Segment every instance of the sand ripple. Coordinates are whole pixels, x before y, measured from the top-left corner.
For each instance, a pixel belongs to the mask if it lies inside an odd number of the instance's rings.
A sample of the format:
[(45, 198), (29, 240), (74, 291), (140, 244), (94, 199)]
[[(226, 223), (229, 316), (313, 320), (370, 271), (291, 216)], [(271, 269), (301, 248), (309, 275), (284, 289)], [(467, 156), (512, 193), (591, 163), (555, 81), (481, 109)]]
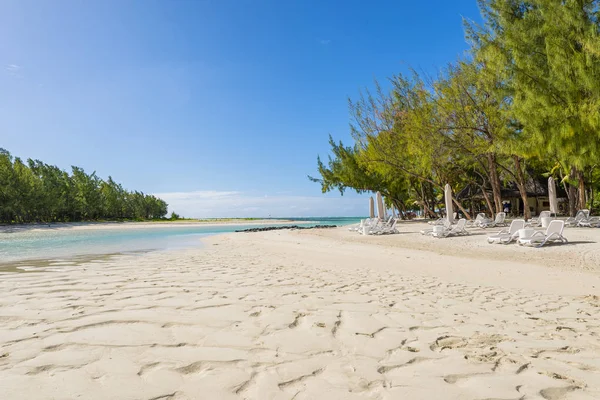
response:
[[(4, 275), (0, 283), (0, 382), (4, 399), (318, 399), (600, 399), (600, 304), (596, 296), (564, 296), (490, 286), (475, 286), (370, 267), (368, 260), (376, 262), (375, 254), (357, 263), (353, 253), (320, 263), (320, 256), (292, 257), (288, 248), (248, 237), (237, 239), (225, 236), (207, 249), (115, 257), (104, 261), (68, 267), (58, 272)], [(312, 248), (294, 236), (295, 251), (310, 253)]]

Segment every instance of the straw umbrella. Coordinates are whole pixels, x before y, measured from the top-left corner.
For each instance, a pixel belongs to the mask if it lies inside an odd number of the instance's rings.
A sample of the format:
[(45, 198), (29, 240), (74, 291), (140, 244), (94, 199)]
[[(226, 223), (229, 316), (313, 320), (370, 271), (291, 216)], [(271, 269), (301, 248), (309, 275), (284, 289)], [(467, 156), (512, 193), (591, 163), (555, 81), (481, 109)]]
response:
[(444, 190), (445, 198), (445, 202), (447, 217), (449, 223), (453, 223), (454, 222), (453, 213), (452, 194), (452, 190), (449, 184), (446, 184)]
[(550, 211), (551, 213), (556, 215), (558, 212), (558, 203), (556, 191), (556, 187), (555, 182), (553, 177), (549, 177), (548, 180), (548, 191), (550, 207)]
[(385, 218), (385, 210), (384, 208), (382, 196), (380, 192), (377, 192), (376, 194), (377, 210), (377, 215), (380, 220), (384, 220)]
[(369, 214), (371, 219), (375, 218), (375, 210), (374, 201), (373, 197), (370, 197), (369, 200)]

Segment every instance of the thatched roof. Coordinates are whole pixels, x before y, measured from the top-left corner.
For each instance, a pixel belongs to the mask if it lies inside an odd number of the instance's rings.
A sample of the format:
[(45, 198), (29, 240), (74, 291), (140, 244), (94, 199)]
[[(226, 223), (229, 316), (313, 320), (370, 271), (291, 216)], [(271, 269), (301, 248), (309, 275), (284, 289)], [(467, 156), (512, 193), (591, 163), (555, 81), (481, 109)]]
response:
[[(526, 189), (528, 197), (548, 197), (548, 192), (547, 179), (542, 177), (534, 178), (529, 177), (526, 182)], [(471, 199), (471, 198), (478, 199), (483, 198), (480, 187), (470, 184), (457, 193), (456, 197), (458, 200)], [(520, 193), (517, 184), (511, 181), (508, 185), (502, 187), (501, 192), (501, 196), (503, 199), (510, 198), (520, 198)], [(566, 194), (561, 184), (557, 184), (557, 197), (566, 197)], [(491, 188), (485, 188), (491, 199), (492, 193)]]

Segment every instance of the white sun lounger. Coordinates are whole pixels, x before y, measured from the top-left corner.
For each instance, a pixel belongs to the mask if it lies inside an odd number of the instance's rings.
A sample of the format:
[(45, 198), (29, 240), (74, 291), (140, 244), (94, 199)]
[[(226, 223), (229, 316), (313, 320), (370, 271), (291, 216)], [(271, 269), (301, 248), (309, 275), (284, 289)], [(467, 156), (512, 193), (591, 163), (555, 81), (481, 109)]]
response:
[(572, 227), (575, 227), (580, 226), (580, 222), (584, 221), (588, 221), (590, 218), (590, 213), (589, 209), (582, 209), (578, 211), (577, 212), (575, 216), (576, 217), (570, 217), (565, 220), (565, 225)]
[(536, 218), (532, 218), (529, 222), (528, 220), (527, 226), (536, 227), (541, 227), (542, 225), (542, 218), (549, 217), (551, 217), (551, 212), (549, 211), (541, 211), (538, 217)]
[(568, 241), (562, 234), (564, 228), (565, 222), (561, 220), (552, 220), (547, 228), (545, 233), (540, 231), (535, 231), (531, 236), (527, 237), (519, 237), (517, 242), (521, 245), (540, 247), (547, 243), (552, 242), (568, 243)]
[(468, 235), (469, 233), (465, 228), (466, 223), (466, 219), (462, 218), (458, 220), (457, 224), (452, 226), (449, 228), (444, 226), (444, 228), (440, 231), (435, 230), (430, 234), (434, 237), (440, 238), (444, 237), (453, 236), (464, 235)]
[(496, 243), (502, 243), (507, 244), (518, 238), (518, 230), (525, 228), (525, 221), (521, 219), (517, 219), (512, 221), (510, 226), (508, 230), (504, 229), (493, 235), (488, 236), (487, 240), (489, 244)]
[(384, 226), (380, 229), (375, 230), (370, 234), (381, 235), (398, 233), (396, 226), (398, 220), (399, 219), (395, 218), (391, 220), (391, 225), (388, 225)]
[(506, 226), (505, 220), (506, 216), (506, 213), (502, 212), (498, 212), (500, 213), (497, 213), (495, 219), (492, 221), (486, 221), (481, 223), (480, 225), (482, 228), (486, 228), (498, 226)]
[(470, 221), (468, 221), (466, 226), (470, 228), (475, 227), (480, 227), (482, 223), (486, 221), (487, 219), (484, 213), (478, 213), (475, 219)]
[(361, 222), (348, 228), (349, 231), (357, 231), (355, 232), (363, 233), (363, 231), (365, 227), (369, 230), (373, 228), (374, 228), (380, 224), (380, 222), (378, 218), (370, 218), (362, 220), (361, 221)]
[(594, 216), (594, 217), (590, 216), (590, 211), (587, 209), (579, 210), (574, 218), (568, 218), (565, 222), (566, 225), (577, 227), (600, 227), (600, 219)]
[(395, 230), (395, 224), (396, 220), (391, 216), (387, 221), (383, 222), (379, 222), (379, 221), (375, 224), (370, 226), (366, 226), (360, 233), (369, 235), (374, 234), (378, 234), (378, 232), (392, 233), (391, 231), (392, 225)]
[(591, 217), (591, 215), (588, 219), (579, 221), (577, 225), (577, 227), (600, 227), (600, 219), (597, 217)]
[[(440, 219), (441, 223), (438, 225), (435, 226), (442, 226), (446, 229), (451, 229), (452, 225), (447, 219)], [(420, 233), (423, 235), (432, 235), (434, 228), (430, 229), (421, 230)]]

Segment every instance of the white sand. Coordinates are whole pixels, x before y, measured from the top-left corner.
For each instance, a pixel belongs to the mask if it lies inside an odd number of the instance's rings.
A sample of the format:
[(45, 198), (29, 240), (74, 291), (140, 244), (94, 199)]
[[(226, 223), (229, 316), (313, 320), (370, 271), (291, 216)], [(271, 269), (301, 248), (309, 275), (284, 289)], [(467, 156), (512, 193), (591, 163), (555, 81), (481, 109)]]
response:
[(481, 230), (466, 238), (435, 239), (418, 235), (420, 224), (401, 224), (402, 234), (383, 237), (361, 237), (342, 228), (336, 230), (230, 234), (206, 239), (204, 248), (114, 257), (77, 266), (58, 262), (41, 272), (2, 275), (0, 283), (0, 398), (5, 399), (534, 399), (600, 399), (600, 229), (572, 229), (564, 232), (576, 244), (537, 249), (487, 244)]

